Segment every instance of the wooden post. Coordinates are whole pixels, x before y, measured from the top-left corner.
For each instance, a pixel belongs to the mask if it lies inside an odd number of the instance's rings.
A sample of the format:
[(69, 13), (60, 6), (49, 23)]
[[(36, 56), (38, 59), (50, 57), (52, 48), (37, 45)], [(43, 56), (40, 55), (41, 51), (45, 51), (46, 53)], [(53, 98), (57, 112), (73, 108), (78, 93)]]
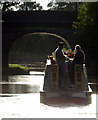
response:
[(51, 65), (50, 72), (50, 90), (58, 90), (59, 87), (57, 86), (59, 85), (58, 78), (58, 65), (56, 63), (55, 65)]
[(75, 73), (75, 88), (78, 90), (83, 90), (84, 86), (83, 88), (84, 85), (83, 80), (83, 65), (81, 64), (75, 64), (75, 71), (74, 69)]

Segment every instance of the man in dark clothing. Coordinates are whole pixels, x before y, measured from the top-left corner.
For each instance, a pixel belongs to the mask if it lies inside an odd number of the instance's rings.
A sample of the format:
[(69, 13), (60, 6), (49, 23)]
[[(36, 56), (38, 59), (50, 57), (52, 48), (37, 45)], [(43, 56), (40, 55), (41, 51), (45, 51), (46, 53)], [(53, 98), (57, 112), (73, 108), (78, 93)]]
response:
[(56, 61), (59, 67), (59, 87), (62, 88), (68, 88), (70, 86), (70, 82), (67, 76), (68, 76), (66, 73), (66, 64), (65, 60), (67, 59), (65, 55), (64, 55), (62, 51), (64, 43), (62, 42), (60, 42), (58, 48), (56, 50)]
[[(86, 67), (85, 67), (85, 53), (81, 50), (81, 47), (79, 45), (76, 45), (75, 48), (77, 52), (76, 53), (72, 62), (73, 63), (73, 68), (75, 64), (82, 64), (83, 67), (83, 90), (90, 90), (88, 89), (88, 79), (87, 79), (87, 71), (86, 71)], [(75, 71), (73, 70), (73, 71)], [(73, 74), (73, 75), (75, 75)], [(74, 72), (73, 72), (74, 73)]]
[(59, 88), (63, 88), (64, 86), (64, 78), (65, 74), (66, 66), (65, 62), (66, 58), (63, 53), (62, 51), (63, 47), (63, 42), (60, 42), (57, 49), (56, 50), (56, 63), (58, 64), (59, 70)]
[(58, 48), (56, 50), (56, 60), (57, 64), (65, 63), (66, 58), (62, 51), (63, 47), (63, 44), (65, 43), (61, 42), (60, 41)]
[(77, 51), (72, 62), (75, 64), (84, 64), (85, 62), (85, 53), (82, 51), (80, 46), (78, 45), (76, 45), (75, 48)]
[(85, 62), (85, 54), (81, 49), (80, 45), (76, 45), (75, 48), (76, 52), (77, 51), (74, 57), (72, 62), (70, 64), (70, 74), (69, 72), (70, 76), (70, 78), (73, 85), (74, 83), (74, 65), (77, 64), (84, 64)]

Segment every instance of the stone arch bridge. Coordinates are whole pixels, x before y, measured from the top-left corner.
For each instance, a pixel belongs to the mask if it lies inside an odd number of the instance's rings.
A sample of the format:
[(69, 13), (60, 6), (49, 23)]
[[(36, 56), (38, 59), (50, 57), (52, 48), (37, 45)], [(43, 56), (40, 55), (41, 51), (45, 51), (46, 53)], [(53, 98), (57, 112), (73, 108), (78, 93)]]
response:
[[(55, 34), (60, 36), (68, 40), (69, 43), (72, 44), (72, 40), (71, 40), (70, 36), (73, 32), (72, 25), (73, 21), (76, 20), (77, 16), (77, 12), (75, 11), (30, 11), (26, 12), (22, 11), (11, 11), (9, 12), (2, 12), (2, 21), (1, 19), (2, 25), (2, 68), (3, 68), (7, 70), (8, 68), (8, 60), (9, 50), (15, 40), (16, 40), (20, 37), (26, 34), (37, 32), (43, 32)], [(3, 69), (3, 74), (5, 74), (5, 72)]]

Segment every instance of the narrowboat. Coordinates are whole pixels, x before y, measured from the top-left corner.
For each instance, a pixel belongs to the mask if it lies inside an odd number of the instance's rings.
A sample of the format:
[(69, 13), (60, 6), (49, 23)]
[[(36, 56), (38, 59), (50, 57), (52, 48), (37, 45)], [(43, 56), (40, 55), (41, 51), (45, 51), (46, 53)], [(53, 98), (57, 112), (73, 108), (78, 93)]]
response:
[[(60, 89), (59, 84), (59, 80), (60, 78), (59, 73), (59, 69), (57, 64), (53, 64), (49, 63), (50, 64), (46, 64), (46, 66), (44, 80), (43, 88), (40, 92), (40, 102), (43, 103), (47, 104), (50, 103), (59, 103), (57, 102), (66, 103), (70, 103), (68, 102), (75, 103), (80, 103), (78, 104), (82, 103), (87, 104), (91, 102), (91, 100), (92, 90), (88, 84), (87, 75), (85, 64), (75, 64), (74, 69), (74, 86), (73, 84), (70, 88), (64, 89)], [(68, 62), (67, 64), (69, 64)]]

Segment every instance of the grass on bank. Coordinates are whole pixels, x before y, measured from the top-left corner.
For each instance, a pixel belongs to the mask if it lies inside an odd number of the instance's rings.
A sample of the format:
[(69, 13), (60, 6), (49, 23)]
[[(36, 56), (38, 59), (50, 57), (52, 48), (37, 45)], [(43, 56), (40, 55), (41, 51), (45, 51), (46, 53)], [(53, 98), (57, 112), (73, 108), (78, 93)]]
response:
[(26, 66), (24, 66), (16, 64), (9, 64), (9, 75), (20, 75), (29, 74), (29, 68)]

